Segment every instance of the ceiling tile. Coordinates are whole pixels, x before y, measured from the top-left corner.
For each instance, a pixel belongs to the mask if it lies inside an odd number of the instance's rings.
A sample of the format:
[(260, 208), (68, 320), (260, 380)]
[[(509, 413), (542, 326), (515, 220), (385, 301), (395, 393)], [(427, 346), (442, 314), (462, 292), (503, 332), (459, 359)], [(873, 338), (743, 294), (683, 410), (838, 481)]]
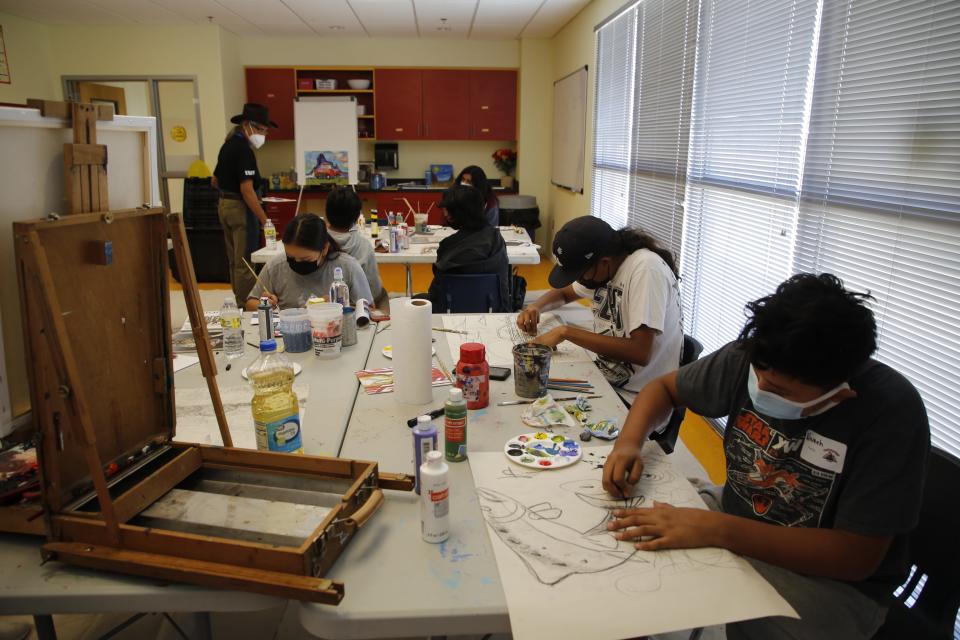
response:
[(220, 4), (247, 21), (256, 25), (267, 35), (313, 35), (314, 31), (280, 0), (217, 0)]
[(590, 0), (545, 0), (543, 5), (521, 34), (524, 37), (552, 37), (559, 31), (573, 18), (577, 15), (582, 8), (588, 4)]
[(263, 31), (254, 23), (244, 19), (239, 15), (213, 0), (152, 0), (153, 2), (194, 22), (200, 24), (211, 22), (208, 18), (213, 18), (212, 22), (232, 32), (243, 35), (263, 35)]
[(126, 24), (133, 24), (129, 19), (113, 12), (104, 10), (83, 0), (38, 0), (31, 2), (24, 2), (20, 0), (0, 0), (0, 11), (46, 24), (103, 24), (107, 25)]

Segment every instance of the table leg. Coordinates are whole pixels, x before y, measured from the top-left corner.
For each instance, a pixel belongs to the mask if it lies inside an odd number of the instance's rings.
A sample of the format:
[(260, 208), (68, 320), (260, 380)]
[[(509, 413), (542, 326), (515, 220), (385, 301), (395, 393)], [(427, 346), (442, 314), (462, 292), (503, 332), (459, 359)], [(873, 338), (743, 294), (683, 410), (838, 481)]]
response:
[(406, 282), (406, 293), (407, 297), (413, 297), (412, 282), (412, 263), (404, 263), (405, 270)]
[(34, 615), (33, 618), (38, 640), (56, 640), (57, 636), (52, 617), (51, 615)]

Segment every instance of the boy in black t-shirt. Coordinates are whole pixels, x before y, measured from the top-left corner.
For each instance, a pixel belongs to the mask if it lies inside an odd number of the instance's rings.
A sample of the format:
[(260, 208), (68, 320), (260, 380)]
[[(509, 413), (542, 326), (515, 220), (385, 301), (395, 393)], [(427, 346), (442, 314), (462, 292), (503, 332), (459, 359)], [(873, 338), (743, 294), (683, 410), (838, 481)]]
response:
[(645, 550), (718, 546), (746, 556), (800, 614), (801, 620), (774, 617), (727, 625), (727, 638), (870, 638), (884, 621), (886, 597), (903, 581), (908, 570), (904, 536), (917, 525), (930, 432), (922, 400), (910, 382), (891, 368), (870, 358), (876, 347), (876, 324), (862, 294), (849, 293), (833, 275), (798, 274), (780, 285), (775, 293), (747, 305), (750, 317), (739, 338), (709, 356), (651, 382), (639, 393), (602, 475), (605, 488), (613, 494), (628, 493), (643, 469), (639, 451), (651, 428), (676, 406), (685, 406), (706, 417), (727, 417), (724, 441), (727, 476), (719, 512), (666, 506), (620, 511), (610, 528)]

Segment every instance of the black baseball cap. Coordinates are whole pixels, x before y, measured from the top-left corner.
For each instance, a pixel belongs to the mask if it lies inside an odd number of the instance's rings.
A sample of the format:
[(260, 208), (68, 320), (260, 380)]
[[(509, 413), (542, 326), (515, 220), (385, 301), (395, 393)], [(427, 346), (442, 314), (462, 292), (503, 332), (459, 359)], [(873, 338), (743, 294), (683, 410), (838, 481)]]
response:
[(548, 278), (549, 284), (555, 288), (563, 288), (577, 280), (600, 258), (611, 253), (618, 241), (618, 234), (609, 224), (599, 218), (591, 216), (583, 216), (572, 220), (563, 226), (554, 236), (552, 251), (557, 261)]

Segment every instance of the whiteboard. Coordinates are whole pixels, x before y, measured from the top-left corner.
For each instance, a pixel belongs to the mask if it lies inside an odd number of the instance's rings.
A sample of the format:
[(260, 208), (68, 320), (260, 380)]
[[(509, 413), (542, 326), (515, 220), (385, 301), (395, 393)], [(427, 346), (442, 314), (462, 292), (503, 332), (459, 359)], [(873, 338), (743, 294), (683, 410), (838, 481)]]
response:
[(587, 77), (587, 65), (554, 82), (554, 104), (551, 182), (555, 185), (582, 194), (584, 185), (584, 166), (586, 123)]
[(348, 183), (356, 185), (358, 181), (359, 150), (358, 145), (356, 101), (354, 97), (312, 97), (300, 99), (294, 103), (295, 147), (294, 165), (296, 169), (299, 185), (307, 184), (307, 153), (330, 152), (334, 154), (345, 152), (347, 157)]

